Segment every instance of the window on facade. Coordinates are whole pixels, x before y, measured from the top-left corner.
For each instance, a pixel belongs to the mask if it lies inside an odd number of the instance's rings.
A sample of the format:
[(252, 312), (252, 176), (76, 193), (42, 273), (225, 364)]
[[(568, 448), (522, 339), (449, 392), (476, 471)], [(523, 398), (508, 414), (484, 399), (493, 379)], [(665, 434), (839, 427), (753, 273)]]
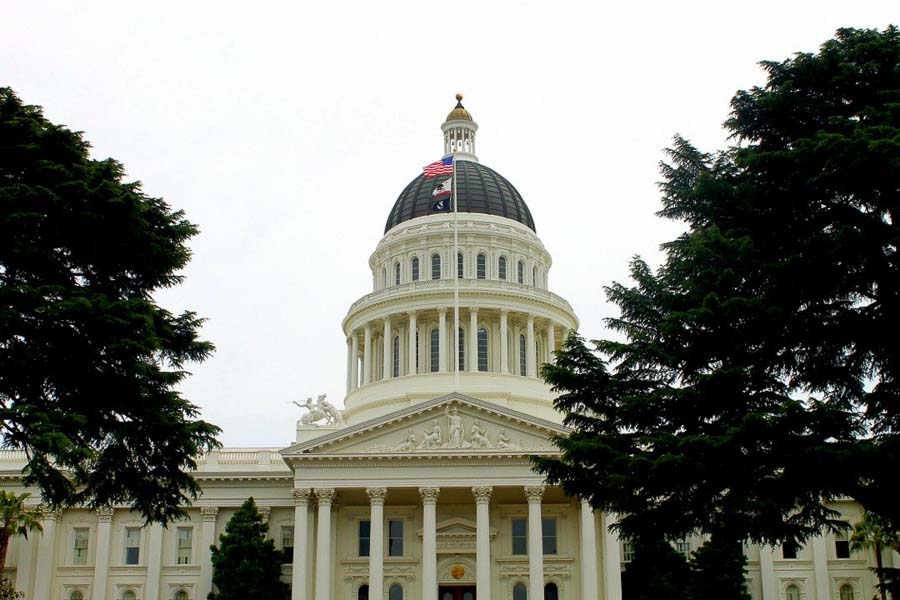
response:
[(135, 565), (139, 564), (140, 558), (140, 528), (127, 528), (125, 531), (125, 550), (124, 563), (127, 565)]
[(498, 260), (498, 275), (499, 279), (504, 280), (507, 278), (507, 260), (505, 256), (501, 256)]
[(558, 600), (559, 598), (558, 586), (554, 583), (547, 583), (544, 588), (544, 600)]
[(416, 371), (418, 374), (419, 370), (419, 333), (418, 328), (415, 333), (415, 363)]
[(392, 584), (389, 589), (388, 600), (403, 600), (403, 590), (400, 584)]
[(457, 278), (464, 278), (464, 259), (462, 253), (458, 253), (457, 258)]
[(835, 555), (837, 559), (848, 559), (851, 557), (850, 552), (850, 543), (847, 537), (846, 533), (836, 534), (835, 545)]
[(84, 593), (79, 590), (73, 590), (69, 596), (69, 600), (84, 600)]
[(527, 519), (512, 519), (512, 555), (527, 555)]
[(524, 283), (524, 261), (518, 261), (517, 268), (517, 281), (520, 285)]
[(431, 280), (437, 280), (441, 278), (441, 260), (440, 255), (434, 254), (431, 258)]
[(399, 336), (395, 336), (393, 340), (393, 349), (392, 356), (393, 360), (392, 375), (395, 378), (399, 376), (400, 356), (400, 341)]
[(786, 600), (800, 600), (800, 592), (799, 588), (795, 585), (789, 585), (785, 591)]
[(691, 548), (690, 542), (686, 539), (683, 539), (676, 541), (675, 546), (676, 551), (688, 558)]
[(526, 586), (522, 583), (517, 583), (513, 588), (513, 600), (527, 600), (527, 590)]
[(404, 549), (403, 546), (403, 526), (404, 524), (402, 520), (388, 520), (388, 556), (393, 557), (402, 557)]
[(432, 329), (430, 336), (430, 372), (436, 372), (439, 370), (440, 346), (440, 333), (438, 329)]
[(465, 591), (462, 596), (462, 600), (474, 600), (474, 594), (470, 591)]
[(477, 341), (478, 345), (478, 370), (484, 372), (488, 372), (488, 334), (486, 328), (480, 328), (478, 331), (478, 337)]
[(526, 377), (527, 371), (527, 360), (526, 339), (525, 335), (520, 335), (519, 342), (519, 374)]
[(792, 542), (785, 542), (782, 546), (782, 555), (784, 559), (796, 559), (798, 551), (798, 545)]
[(411, 271), (412, 281), (419, 281), (419, 261), (418, 257), (413, 257), (411, 261)]
[(122, 594), (122, 600), (136, 600), (136, 594), (134, 591), (130, 590), (125, 590)]
[(486, 279), (486, 258), (484, 254), (477, 254), (476, 270), (476, 274), (478, 279)]
[(840, 587), (839, 596), (840, 600), (854, 600), (854, 593), (853, 589), (850, 585), (846, 584)]
[(542, 521), (542, 539), (543, 555), (553, 555), (557, 554), (557, 524), (556, 519), (550, 518), (544, 518)]
[(401, 281), (401, 267), (399, 262), (398, 262), (396, 263), (395, 264), (395, 285), (400, 285)]
[(459, 328), (458, 333), (459, 338), (458, 342), (458, 370), (461, 372), (465, 370), (465, 339), (464, 330), (461, 328)]
[(533, 270), (532, 285), (536, 286), (538, 285), (537, 272), (536, 267), (534, 267)]
[(358, 550), (358, 555), (361, 557), (366, 557), (370, 556), (370, 547), (371, 525), (370, 521), (366, 520), (361, 520), (359, 523)]
[(73, 556), (73, 565), (86, 565), (87, 563), (89, 533), (89, 529), (85, 528), (76, 528), (74, 531)]
[(282, 561), (286, 564), (289, 564), (293, 562), (294, 541), (294, 526), (281, 526), (281, 542), (283, 557)]
[(192, 529), (188, 527), (179, 527), (177, 530), (177, 565), (186, 565), (191, 564), (192, 552)]
[(631, 543), (623, 542), (622, 547), (622, 558), (623, 562), (631, 562), (634, 558), (634, 547)]
[(369, 585), (362, 585), (358, 590), (357, 596), (357, 600), (369, 600)]
[(187, 591), (183, 590), (179, 590), (174, 596), (174, 600), (188, 600), (189, 597)]
[(382, 269), (382, 287), (386, 288), (387, 286), (387, 278), (386, 269)]

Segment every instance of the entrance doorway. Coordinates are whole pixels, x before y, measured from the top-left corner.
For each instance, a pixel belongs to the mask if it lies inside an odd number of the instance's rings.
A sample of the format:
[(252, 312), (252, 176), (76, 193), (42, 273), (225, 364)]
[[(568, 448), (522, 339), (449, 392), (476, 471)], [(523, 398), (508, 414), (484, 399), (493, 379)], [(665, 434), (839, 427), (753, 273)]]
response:
[(476, 586), (439, 586), (439, 591), (438, 596), (439, 600), (476, 600)]

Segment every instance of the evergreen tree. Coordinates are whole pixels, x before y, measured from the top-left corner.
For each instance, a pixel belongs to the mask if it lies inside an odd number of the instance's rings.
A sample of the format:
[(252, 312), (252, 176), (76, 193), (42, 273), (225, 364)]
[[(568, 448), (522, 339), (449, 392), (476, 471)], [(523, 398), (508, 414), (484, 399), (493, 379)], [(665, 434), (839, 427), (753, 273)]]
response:
[(252, 497), (247, 499), (226, 524), (225, 533), (220, 535), (218, 547), (212, 546), (213, 583), (218, 591), (208, 594), (208, 600), (267, 600), (283, 598), (288, 590), (288, 585), (280, 581), (283, 556), (275, 547), (274, 541), (265, 537), (269, 526), (263, 520)]
[(671, 544), (661, 538), (644, 535), (629, 542), (633, 550), (633, 555), (622, 574), (623, 600), (658, 600), (662, 598), (684, 598), (685, 591), (690, 581), (689, 565), (684, 556), (674, 550)]
[(160, 199), (146, 196), (136, 182), (123, 182), (124, 167), (112, 159), (92, 160), (82, 135), (45, 120), (40, 107), (24, 105), (9, 88), (0, 88), (0, 434), (5, 445), (27, 451), (26, 484), (37, 486), (50, 506), (130, 504), (151, 520), (164, 521), (183, 513), (179, 507), (197, 495), (197, 484), (188, 473), (196, 467), (195, 456), (216, 444), (217, 428), (197, 418), (198, 410), (175, 389), (187, 374), (183, 364), (207, 358), (213, 346), (197, 337), (202, 320), (192, 312), (173, 314), (157, 305), (152, 294), (183, 280), (179, 273), (191, 255), (186, 243), (198, 229)]
[(883, 31), (842, 29), (815, 54), (800, 54), (781, 62), (765, 62), (767, 84), (736, 94), (727, 126), (735, 143), (724, 151), (710, 156), (677, 137), (662, 170), (662, 217), (684, 221), (687, 232), (663, 246), (666, 260), (656, 272), (637, 257), (631, 265), (632, 285), (612, 284), (606, 292), (622, 313), (607, 324), (622, 337), (587, 344), (575, 334), (567, 339), (555, 365), (543, 367), (542, 375), (560, 394), (556, 402), (574, 433), (557, 441), (564, 455), (559, 459), (536, 459), (540, 470), (571, 494), (589, 498), (594, 507), (618, 513), (624, 537), (676, 539), (698, 531), (711, 539), (693, 566), (699, 571), (724, 560), (738, 585), (736, 550), (742, 542), (800, 542), (823, 529), (845, 526), (824, 503), (847, 494), (895, 525), (900, 523), (900, 504), (896, 503), (900, 466), (900, 202), (900, 30), (891, 26)]

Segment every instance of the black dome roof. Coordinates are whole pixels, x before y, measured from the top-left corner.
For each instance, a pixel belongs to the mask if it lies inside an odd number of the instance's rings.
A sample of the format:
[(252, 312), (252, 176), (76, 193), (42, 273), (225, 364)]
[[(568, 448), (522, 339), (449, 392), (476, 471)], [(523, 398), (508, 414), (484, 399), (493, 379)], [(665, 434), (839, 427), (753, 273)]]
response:
[[(508, 180), (493, 170), (477, 162), (458, 160), (456, 166), (458, 212), (463, 212), (488, 214), (512, 219), (536, 231), (530, 211), (519, 193)], [(433, 209), (437, 200), (432, 194), (433, 190), (448, 177), (427, 178), (420, 174), (407, 185), (396, 201), (388, 217), (385, 228), (385, 233), (397, 225), (414, 218), (439, 213)]]

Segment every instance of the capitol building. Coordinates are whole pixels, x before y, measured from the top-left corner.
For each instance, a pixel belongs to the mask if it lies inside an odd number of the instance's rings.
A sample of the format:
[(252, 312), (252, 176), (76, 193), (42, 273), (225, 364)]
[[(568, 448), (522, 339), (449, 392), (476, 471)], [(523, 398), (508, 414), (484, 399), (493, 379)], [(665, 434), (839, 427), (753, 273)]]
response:
[[(43, 512), (43, 533), (13, 540), (4, 573), (31, 600), (205, 600), (213, 585), (210, 551), (231, 515), (252, 495), (268, 521), (269, 534), (284, 555), (283, 576), (293, 600), (621, 600), (628, 595), (626, 570), (633, 551), (608, 529), (616, 515), (597, 513), (582, 499), (570, 497), (532, 470), (529, 455), (558, 456), (551, 437), (568, 433), (552, 404), (553, 393), (537, 375), (542, 364), (554, 361), (554, 351), (580, 322), (567, 300), (549, 289), (550, 257), (522, 194), (505, 177), (480, 162), (476, 153), (477, 124), (460, 100), (441, 125), (444, 157), (452, 157), (454, 174), (416, 177), (405, 186), (388, 214), (383, 236), (371, 256), (372, 291), (352, 303), (341, 325), (346, 339), (346, 393), (340, 410), (323, 397), (306, 401), (293, 446), (264, 448), (223, 448), (200, 458), (195, 475), (203, 491), (182, 522), (145, 526), (141, 516), (124, 505), (95, 511), (75, 509)], [(873, 553), (850, 552), (848, 540), (829, 533), (798, 547), (747, 547), (749, 590), (755, 600), (867, 600), (874, 595)], [(0, 485), (17, 492), (30, 491), (36, 503), (40, 494), (21, 486), (22, 453), (5, 449), (0, 452)], [(851, 523), (860, 520), (861, 508), (849, 501), (834, 504)], [(686, 554), (698, 548), (702, 539), (683, 539), (676, 548)], [(455, 194), (457, 211), (449, 211), (444, 191)], [(900, 557), (886, 553), (886, 563), (900, 565)]]

